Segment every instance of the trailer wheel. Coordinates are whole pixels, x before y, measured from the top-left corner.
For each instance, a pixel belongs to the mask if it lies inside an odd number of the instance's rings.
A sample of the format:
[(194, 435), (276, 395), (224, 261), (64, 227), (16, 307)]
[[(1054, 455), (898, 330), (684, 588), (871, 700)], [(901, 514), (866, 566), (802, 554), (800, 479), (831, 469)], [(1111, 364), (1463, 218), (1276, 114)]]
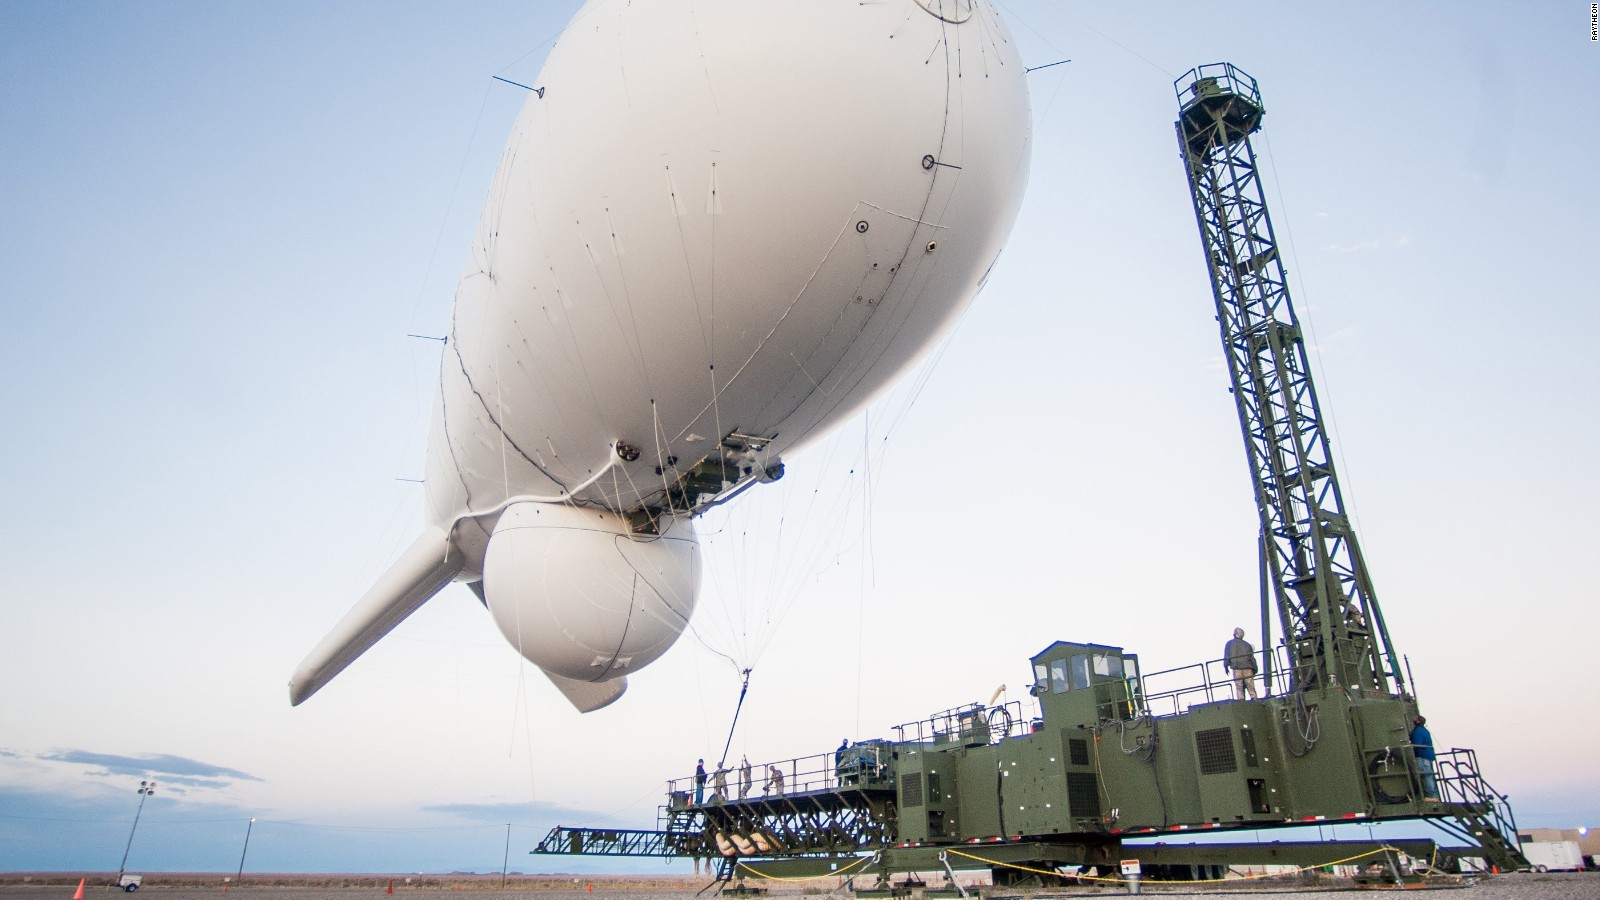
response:
[(1549, 871), (1547, 865), (1540, 864), (1534, 867), (1535, 872), (1540, 873), (1546, 873)]
[(127, 883), (123, 888), (125, 892), (130, 893), (137, 891), (139, 889), (139, 885), (135, 883)]

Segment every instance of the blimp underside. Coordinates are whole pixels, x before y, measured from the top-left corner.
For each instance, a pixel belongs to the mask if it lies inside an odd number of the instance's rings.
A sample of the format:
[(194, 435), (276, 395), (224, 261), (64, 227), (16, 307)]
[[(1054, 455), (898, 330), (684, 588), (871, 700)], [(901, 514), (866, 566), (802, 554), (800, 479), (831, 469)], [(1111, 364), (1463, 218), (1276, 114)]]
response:
[(594, 692), (574, 685), (612, 681), (664, 653), (691, 616), (700, 567), (692, 515), (782, 471), (781, 456), (850, 417), (949, 330), (992, 266), (1017, 211), (1028, 163), (1028, 111), (1022, 66), (994, 10), (978, 0), (787, 4), (603, 1), (584, 6), (553, 51), (507, 145), (455, 299), (428, 456), (429, 531), (410, 552), (297, 673), (294, 697), (306, 696), (418, 604), (451, 578), (472, 583), (510, 641), (583, 707), (615, 699), (621, 684)]

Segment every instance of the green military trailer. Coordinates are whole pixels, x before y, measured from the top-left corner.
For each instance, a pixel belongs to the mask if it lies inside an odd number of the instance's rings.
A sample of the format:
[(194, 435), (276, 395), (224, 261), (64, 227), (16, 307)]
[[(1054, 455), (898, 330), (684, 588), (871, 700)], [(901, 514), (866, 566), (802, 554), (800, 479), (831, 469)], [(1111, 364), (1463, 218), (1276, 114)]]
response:
[[(1083, 865), (1112, 870), (1122, 859), (1160, 859), (1163, 867), (1179, 869), (1253, 859), (1311, 867), (1390, 844), (1352, 845), (1269, 841), (1264, 852), (1259, 834), (1229, 857), (1226, 841), (1180, 848), (1200, 832), (1255, 832), (1315, 824), (1427, 820), (1460, 837), (1464, 854), (1507, 868), (1516, 866), (1515, 824), (1507, 805), (1480, 776), (1471, 750), (1440, 751), (1436, 797), (1425, 797), (1421, 768), (1407, 735), (1416, 704), (1409, 695), (1304, 684), (1259, 692), (1260, 699), (1234, 699), (1235, 683), (1224, 675), (1219, 660), (1143, 675), (1136, 655), (1105, 645), (1056, 641), (1032, 658), (1031, 715), (1021, 702), (959, 706), (895, 728), (896, 738), (860, 741), (849, 749), (763, 764), (784, 774), (784, 788), (692, 802), (689, 777), (670, 781), (660, 830), (629, 832), (557, 828), (535, 852), (677, 856), (727, 860), (730, 873), (886, 875), (943, 869), (991, 869), (998, 883), (1073, 872)], [(1429, 842), (1405, 843), (1417, 855), (1437, 850)]]

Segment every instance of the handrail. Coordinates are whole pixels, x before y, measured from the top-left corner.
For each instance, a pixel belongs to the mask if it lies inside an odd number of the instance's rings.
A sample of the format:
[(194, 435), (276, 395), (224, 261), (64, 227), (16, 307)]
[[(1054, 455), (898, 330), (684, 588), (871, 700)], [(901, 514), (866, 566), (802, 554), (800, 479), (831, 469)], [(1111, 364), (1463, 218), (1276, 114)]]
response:
[(1007, 738), (1031, 733), (1031, 724), (1023, 715), (1022, 704), (1018, 701), (1010, 701), (991, 707), (976, 702), (942, 711), (922, 720), (893, 726), (897, 743), (928, 743), (941, 744), (959, 741), (966, 743), (996, 743)]
[(860, 741), (848, 749), (750, 765), (750, 783), (744, 782), (741, 768), (736, 766), (707, 772), (707, 779), (697, 803), (695, 796), (695, 775), (670, 779), (667, 783), (668, 810), (739, 802), (769, 800), (785, 796), (802, 795), (849, 787), (893, 786), (888, 757), (889, 749), (887, 741)]
[(1223, 62), (1202, 65), (1191, 69), (1173, 83), (1182, 107), (1186, 108), (1191, 104), (1215, 93), (1234, 93), (1245, 97), (1257, 107), (1261, 106), (1258, 81), (1230, 63)]
[(1024, 716), (1021, 701), (1010, 701), (992, 706), (976, 703), (939, 712), (923, 720), (895, 726), (896, 738), (894, 745), (882, 739), (868, 739), (834, 751), (751, 765), (748, 785), (739, 766), (709, 769), (698, 802), (695, 798), (696, 775), (668, 779), (666, 811), (821, 792), (839, 789), (894, 786), (890, 756), (895, 745), (918, 744), (941, 746), (946, 744), (985, 745), (1032, 733), (1033, 721)]
[[(1143, 675), (1141, 684), (1144, 703), (1150, 715), (1157, 717), (1177, 715), (1196, 705), (1232, 700), (1234, 695), (1234, 679), (1225, 665), (1225, 656)], [(1255, 651), (1253, 655), (1258, 661), (1256, 673), (1252, 679), (1260, 699), (1292, 694), (1293, 672), (1288, 647), (1281, 644), (1273, 648)], [(1263, 674), (1268, 671), (1274, 675), (1270, 688)], [(1264, 664), (1272, 653), (1270, 670)]]
[(1468, 748), (1453, 748), (1447, 751), (1435, 751), (1435, 776), (1443, 801), (1484, 806), (1494, 825), (1509, 842), (1517, 843), (1517, 828), (1512, 810), (1504, 797), (1484, 779), (1478, 769), (1475, 751)]
[[(1233, 699), (1234, 679), (1225, 665), (1226, 656), (1146, 674), (1142, 678), (1144, 703), (1152, 716), (1176, 715), (1195, 705)], [(1265, 697), (1285, 694), (1284, 690), (1268, 692), (1263, 676), (1268, 651), (1273, 653), (1273, 672), (1287, 672), (1287, 647), (1281, 646), (1269, 650), (1257, 650), (1252, 654), (1259, 662), (1252, 680), (1258, 687), (1258, 696)], [(1162, 683), (1176, 681), (1177, 687), (1164, 688)]]

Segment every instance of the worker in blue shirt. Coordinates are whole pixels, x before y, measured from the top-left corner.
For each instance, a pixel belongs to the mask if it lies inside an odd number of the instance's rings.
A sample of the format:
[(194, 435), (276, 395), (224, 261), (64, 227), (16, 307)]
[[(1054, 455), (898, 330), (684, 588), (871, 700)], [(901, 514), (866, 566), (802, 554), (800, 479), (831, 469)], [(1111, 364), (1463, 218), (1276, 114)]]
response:
[(1418, 765), (1425, 801), (1439, 801), (1435, 771), (1435, 751), (1431, 734), (1425, 725), (1426, 718), (1417, 714), (1413, 720), (1413, 725), (1409, 737)]

